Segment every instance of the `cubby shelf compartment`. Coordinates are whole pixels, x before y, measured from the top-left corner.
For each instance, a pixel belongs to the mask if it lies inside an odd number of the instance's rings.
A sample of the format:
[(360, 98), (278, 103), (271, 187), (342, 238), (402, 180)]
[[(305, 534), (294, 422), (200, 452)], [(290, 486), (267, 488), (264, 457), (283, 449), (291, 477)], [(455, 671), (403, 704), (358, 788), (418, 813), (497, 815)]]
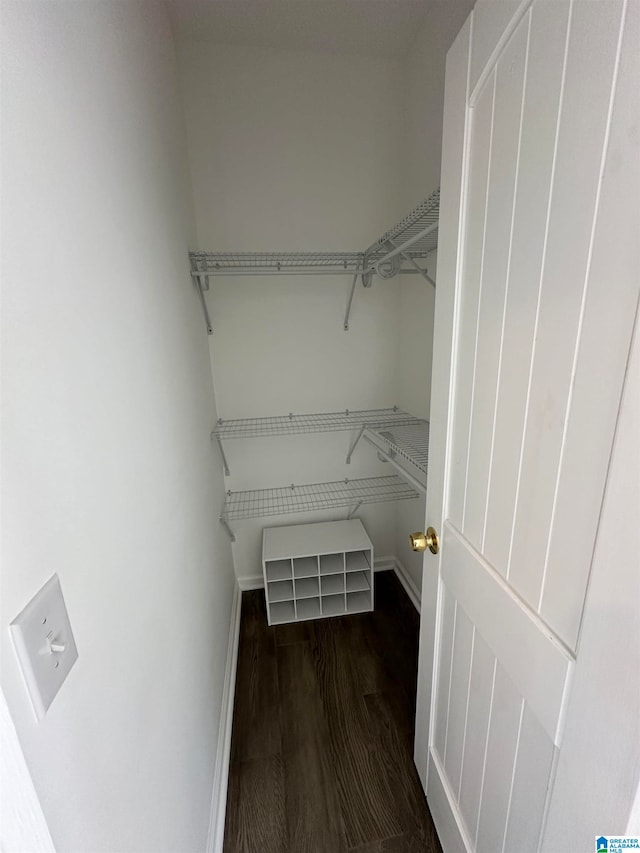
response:
[(270, 624), (273, 625), (288, 622), (295, 621), (295, 610), (293, 601), (286, 601), (288, 602), (272, 603), (270, 609)]
[(211, 434), (211, 438), (217, 441), (221, 454), (226, 475), (231, 474), (222, 442), (233, 439), (246, 439), (263, 437), (341, 431), (360, 430), (354, 446), (366, 427), (383, 430), (390, 427), (409, 426), (419, 426), (423, 421), (395, 406), (391, 408), (298, 414), (239, 419), (219, 420)]
[(439, 188), (364, 251), (334, 252), (330, 251), (241, 252), (191, 251), (189, 255), (192, 279), (198, 289), (207, 326), (208, 333), (212, 335), (212, 328), (203, 291), (209, 290), (209, 280), (211, 276), (314, 275), (349, 275), (353, 278), (344, 321), (344, 329), (348, 331), (350, 310), (358, 277), (366, 288), (371, 285), (373, 274), (388, 279), (400, 273), (419, 274), (435, 285), (424, 266), (424, 259), (437, 248), (440, 192)]
[(269, 582), (269, 594), (271, 602), (277, 602), (293, 600), (294, 596), (293, 591), (293, 585), (291, 581), (279, 581), (275, 582)]
[(285, 487), (248, 491), (228, 492), (220, 518), (223, 525), (234, 541), (236, 541), (228, 522), (240, 520), (348, 507), (352, 516), (362, 504), (419, 498), (419, 493), (398, 475), (338, 481), (316, 484), (293, 485)]
[[(373, 547), (359, 519), (343, 521), (298, 525), (265, 529), (263, 535), (263, 568), (268, 619), (270, 625), (368, 611), (373, 609)], [(274, 582), (273, 578), (282, 576), (286, 578)], [(290, 596), (292, 600), (283, 600), (284, 595)]]

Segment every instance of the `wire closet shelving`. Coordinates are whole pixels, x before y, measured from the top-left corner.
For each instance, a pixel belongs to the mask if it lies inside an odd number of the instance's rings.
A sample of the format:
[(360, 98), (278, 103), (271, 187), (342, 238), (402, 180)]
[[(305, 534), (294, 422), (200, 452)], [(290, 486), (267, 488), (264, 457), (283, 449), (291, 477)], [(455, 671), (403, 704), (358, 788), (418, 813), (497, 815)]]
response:
[(428, 469), (429, 421), (416, 419), (413, 424), (401, 424), (384, 427), (366, 426), (360, 431), (356, 440), (351, 447), (346, 460), (348, 464), (361, 438), (363, 438), (376, 449), (380, 458), (391, 463), (405, 479), (421, 492), (426, 494), (426, 488)]
[(283, 487), (238, 492), (228, 491), (220, 519), (233, 542), (236, 537), (228, 524), (232, 521), (348, 507), (350, 519), (362, 504), (413, 499), (419, 497), (419, 493), (399, 475), (388, 476), (298, 485), (293, 484)]
[(310, 433), (316, 433), (360, 429), (359, 438), (365, 427), (370, 426), (378, 429), (412, 425), (417, 426), (423, 423), (414, 416), (396, 407), (391, 408), (298, 414), (291, 413), (287, 415), (239, 419), (219, 420), (210, 437), (218, 442), (226, 475), (231, 474), (222, 442), (228, 440)]
[(437, 248), (440, 190), (438, 189), (364, 251), (344, 252), (234, 252), (194, 251), (189, 253), (192, 278), (198, 290), (209, 334), (214, 333), (203, 292), (209, 289), (209, 279), (213, 276), (314, 275), (352, 275), (352, 282), (344, 320), (344, 329), (348, 330), (351, 307), (358, 278), (366, 288), (371, 286), (374, 274), (386, 280), (400, 274), (420, 274), (435, 287), (435, 282), (425, 268), (425, 261), (429, 254)]

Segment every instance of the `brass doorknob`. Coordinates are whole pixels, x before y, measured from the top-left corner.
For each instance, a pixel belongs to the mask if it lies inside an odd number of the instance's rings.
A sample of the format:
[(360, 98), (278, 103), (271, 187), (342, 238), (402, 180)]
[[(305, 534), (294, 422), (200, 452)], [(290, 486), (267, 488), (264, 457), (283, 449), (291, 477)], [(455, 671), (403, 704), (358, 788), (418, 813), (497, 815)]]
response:
[(432, 554), (437, 554), (439, 551), (439, 539), (436, 530), (432, 527), (428, 527), (425, 535), (421, 532), (414, 533), (409, 536), (411, 546), (414, 551), (423, 552), (428, 548)]

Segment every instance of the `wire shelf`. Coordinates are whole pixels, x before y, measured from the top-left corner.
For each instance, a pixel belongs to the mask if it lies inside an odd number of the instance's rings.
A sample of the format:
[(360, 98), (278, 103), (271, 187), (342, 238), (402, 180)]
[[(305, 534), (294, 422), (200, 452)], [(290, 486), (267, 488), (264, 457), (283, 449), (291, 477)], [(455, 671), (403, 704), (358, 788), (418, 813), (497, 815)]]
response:
[(388, 280), (400, 273), (421, 275), (435, 287), (435, 281), (429, 273), (424, 260), (437, 246), (440, 190), (437, 189), (402, 220), (384, 234), (364, 252), (308, 252), (304, 251), (274, 252), (227, 252), (195, 251), (189, 252), (192, 282), (197, 287), (208, 333), (212, 335), (213, 329), (204, 293), (210, 286), (210, 278), (216, 276), (351, 275), (352, 281), (343, 327), (346, 332), (349, 328), (349, 318), (356, 285), (359, 277), (365, 287), (371, 286), (374, 275)]
[(285, 274), (289, 273), (304, 274), (337, 274), (354, 273), (363, 267), (363, 253), (358, 252), (189, 252), (195, 273), (205, 273), (209, 275), (235, 274), (248, 275), (259, 273)]
[(373, 434), (384, 442), (390, 455), (400, 457), (413, 465), (426, 476), (428, 467), (429, 429), (429, 423), (423, 420), (416, 425), (395, 426), (388, 429), (372, 429)]
[[(426, 199), (422, 202), (410, 213), (369, 247), (365, 253), (367, 267), (372, 267), (386, 256), (391, 248), (413, 240), (406, 253), (415, 258), (422, 258), (438, 247), (438, 232), (440, 189), (438, 188)], [(428, 234), (416, 239), (424, 230), (429, 230)]]
[(400, 476), (389, 476), (339, 481), (316, 484), (292, 485), (287, 487), (235, 492), (228, 492), (220, 519), (226, 522), (238, 520), (354, 506), (364, 504), (411, 499), (419, 497), (419, 492), (405, 482)]
[(214, 436), (221, 440), (320, 432), (345, 431), (367, 426), (377, 429), (407, 425), (418, 425), (422, 422), (415, 416), (395, 408), (302, 414), (293, 414), (259, 418), (224, 420), (219, 420), (213, 432)]
[[(373, 271), (376, 267), (394, 247), (415, 240), (406, 250), (406, 254), (413, 258), (423, 258), (437, 247), (440, 190), (437, 189), (397, 224), (386, 232), (364, 252), (297, 251), (291, 252), (227, 252), (193, 251), (189, 253), (193, 276), (204, 275), (298, 274), (354, 274), (368, 270)], [(429, 233), (417, 239), (426, 229), (431, 229)]]

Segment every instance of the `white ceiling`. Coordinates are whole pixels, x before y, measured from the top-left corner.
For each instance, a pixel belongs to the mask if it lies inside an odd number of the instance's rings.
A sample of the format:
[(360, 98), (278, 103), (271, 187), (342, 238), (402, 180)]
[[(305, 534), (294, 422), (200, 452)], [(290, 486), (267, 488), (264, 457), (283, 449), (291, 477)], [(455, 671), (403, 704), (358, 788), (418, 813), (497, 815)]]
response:
[(405, 56), (421, 28), (426, 24), (431, 6), (441, 4), (454, 5), (454, 0), (167, 0), (172, 26), (177, 39), (197, 39), (213, 43), (258, 46), (282, 49), (308, 50), (332, 53), (401, 58)]

